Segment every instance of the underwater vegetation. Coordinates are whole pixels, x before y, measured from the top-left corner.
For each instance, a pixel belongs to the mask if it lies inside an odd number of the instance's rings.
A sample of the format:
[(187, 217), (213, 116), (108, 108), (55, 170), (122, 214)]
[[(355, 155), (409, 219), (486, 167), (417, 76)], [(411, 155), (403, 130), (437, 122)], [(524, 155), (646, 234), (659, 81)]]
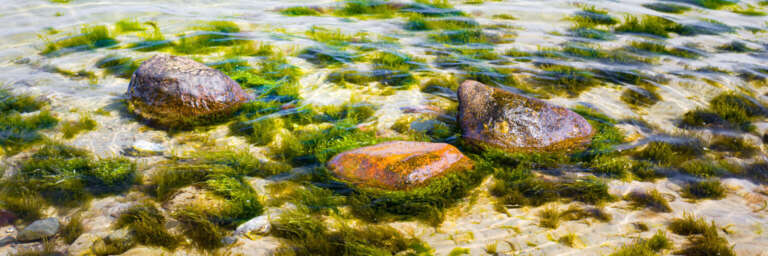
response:
[(667, 236), (663, 231), (660, 230), (649, 239), (638, 239), (634, 243), (630, 244), (626, 244), (616, 251), (610, 254), (610, 256), (648, 256), (661, 255), (660, 253), (664, 250), (673, 248), (673, 244)]
[(674, 219), (668, 225), (669, 230), (679, 235), (687, 236), (688, 242), (683, 248), (675, 252), (675, 254), (690, 255), (735, 255), (732, 248), (727, 240), (719, 235), (718, 231), (719, 229), (714, 222), (708, 224), (703, 218), (699, 218), (690, 213), (684, 213), (683, 217)]
[(71, 121), (63, 122), (61, 130), (65, 139), (70, 139), (76, 137), (80, 133), (93, 130), (98, 126), (97, 122), (86, 115), (82, 115), (79, 119), (75, 121)]
[(653, 35), (664, 38), (668, 38), (670, 33), (686, 34), (685, 27), (671, 20), (661, 17), (649, 15), (644, 15), (639, 18), (634, 16), (626, 16), (623, 23), (619, 24), (615, 29), (616, 32), (627, 32)]
[(245, 39), (238, 35), (241, 31), (240, 27), (235, 23), (230, 21), (212, 21), (200, 24), (191, 28), (194, 32), (187, 33), (179, 36), (179, 40), (173, 43), (173, 52), (179, 54), (205, 54), (214, 51), (214, 47), (227, 46), (231, 46), (249, 43), (250, 40)]
[(137, 242), (144, 245), (166, 247), (164, 248), (173, 249), (178, 245), (179, 239), (168, 232), (165, 228), (167, 219), (163, 215), (155, 206), (149, 203), (145, 203), (134, 206), (121, 214), (114, 225), (117, 229), (125, 227), (129, 228), (133, 233)]
[(79, 34), (54, 41), (47, 40), (46, 46), (41, 52), (42, 55), (57, 56), (72, 52), (90, 50), (98, 48), (109, 47), (117, 45), (119, 42), (115, 39), (113, 34), (109, 30), (107, 26), (103, 25), (96, 25), (94, 26), (86, 26), (82, 27)]
[[(30, 220), (40, 216), (40, 212), (45, 204), (56, 206), (74, 207), (83, 204), (89, 197), (120, 193), (127, 190), (138, 181), (135, 164), (124, 158), (95, 159), (86, 151), (61, 144), (53, 143), (48, 143), (20, 164), (18, 174), (8, 179), (2, 181), (0, 204), (5, 208), (27, 217), (24, 219)], [(35, 202), (29, 200), (40, 200)]]
[[(25, 148), (34, 143), (42, 141), (43, 137), (40, 133), (40, 131), (55, 127), (58, 123), (58, 119), (49, 112), (43, 109), (48, 103), (42, 100), (25, 95), (17, 95), (4, 88), (0, 88), (0, 149), (7, 154), (13, 154)], [(35, 114), (31, 113), (38, 112)]]
[(764, 107), (746, 96), (731, 92), (727, 92), (721, 94), (710, 100), (710, 106), (706, 109), (701, 108), (685, 113), (681, 121), (682, 126), (687, 127), (695, 128), (699, 127), (703, 128), (736, 129), (747, 131), (753, 129), (751, 123), (755, 118), (766, 115)]
[(299, 208), (288, 211), (272, 222), (273, 228), (271, 234), (288, 241), (287, 246), (278, 250), (277, 255), (393, 255), (397, 254), (412, 255), (426, 255), (431, 254), (431, 248), (423, 242), (415, 238), (410, 238), (401, 234), (396, 230), (388, 226), (367, 224), (353, 226), (339, 219), (332, 223), (324, 222), (321, 217), (312, 215), (306, 208)]
[(691, 10), (691, 8), (687, 6), (683, 5), (676, 4), (663, 2), (654, 2), (656, 3), (651, 3), (643, 4), (644, 7), (657, 11), (666, 13), (681, 14)]
[(130, 79), (132, 75), (139, 66), (141, 62), (140, 61), (136, 61), (129, 57), (123, 57), (115, 55), (108, 55), (98, 60), (95, 66), (99, 68), (105, 69), (107, 73), (108, 73), (121, 78)]

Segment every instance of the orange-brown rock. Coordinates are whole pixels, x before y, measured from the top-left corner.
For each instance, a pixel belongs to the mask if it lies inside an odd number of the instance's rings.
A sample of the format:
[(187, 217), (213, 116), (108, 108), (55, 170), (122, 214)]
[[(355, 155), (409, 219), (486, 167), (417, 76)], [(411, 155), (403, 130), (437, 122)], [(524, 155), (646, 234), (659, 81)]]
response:
[(328, 163), (328, 167), (335, 176), (350, 183), (363, 186), (399, 190), (405, 190), (424, 185), (431, 179), (450, 172), (470, 170), (473, 166), (472, 161), (452, 145), (441, 143), (394, 141), (356, 149), (341, 153), (333, 157)]

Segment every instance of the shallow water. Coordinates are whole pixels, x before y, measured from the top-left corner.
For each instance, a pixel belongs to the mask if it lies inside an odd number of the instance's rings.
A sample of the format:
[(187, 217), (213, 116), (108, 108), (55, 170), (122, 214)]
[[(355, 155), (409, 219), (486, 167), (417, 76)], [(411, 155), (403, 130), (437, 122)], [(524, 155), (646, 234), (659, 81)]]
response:
[[(39, 0), (3, 0), (0, 17), (0, 83), (16, 93), (43, 96), (51, 102), (51, 109), (61, 120), (75, 120), (82, 114), (104, 109), (113, 112), (109, 116), (90, 114), (100, 126), (69, 140), (63, 140), (59, 131), (45, 131), (46, 135), (89, 150), (100, 156), (118, 156), (138, 141), (152, 141), (165, 147), (165, 156), (195, 151), (200, 145), (187, 142), (186, 138), (200, 134), (217, 148), (247, 148), (261, 156), (266, 149), (249, 144), (244, 138), (229, 135), (226, 125), (208, 130), (173, 135), (147, 127), (126, 113), (122, 102), (129, 80), (111, 75), (94, 66), (98, 59), (111, 54), (143, 59), (158, 53), (108, 48), (76, 52), (57, 57), (40, 55), (47, 38), (54, 41), (77, 32), (81, 26), (98, 24), (111, 25), (125, 18), (155, 22), (168, 40), (202, 22), (226, 20), (236, 22), (242, 30), (236, 37), (274, 44), (287, 53), (289, 62), (301, 68), (304, 73), (300, 80), (301, 104), (340, 105), (353, 99), (377, 106), (375, 118), (367, 123), (384, 133), (405, 113), (445, 113), (439, 106), (456, 104), (454, 99), (414, 89), (395, 90), (380, 86), (346, 88), (327, 81), (326, 76), (337, 68), (318, 67), (295, 55), (302, 48), (322, 44), (307, 37), (304, 32), (315, 26), (341, 30), (345, 33), (367, 32), (373, 38), (384, 35), (398, 39), (396, 44), (373, 45), (378, 50), (396, 50), (423, 58), (432, 64), (435, 56), (428, 53), (433, 44), (427, 38), (430, 32), (413, 32), (402, 29), (406, 18), (374, 19), (343, 18), (330, 16), (283, 16), (276, 9), (301, 5), (339, 6), (337, 1), (102, 1), (74, 0), (66, 5)], [(468, 14), (482, 25), (503, 24), (512, 25), (491, 31), (514, 38), (511, 42), (491, 45), (498, 54), (512, 48), (528, 51), (575, 42), (586, 42), (612, 50), (649, 36), (633, 34), (617, 34), (615, 39), (602, 41), (579, 38), (570, 35), (569, 29), (573, 23), (568, 17), (581, 10), (579, 3), (594, 5), (620, 20), (626, 15), (646, 14), (666, 17), (681, 24), (698, 24), (718, 29), (704, 19), (716, 20), (734, 31), (714, 35), (674, 36), (664, 40), (669, 46), (692, 46), (704, 56), (694, 59), (660, 56), (654, 64), (615, 64), (592, 59), (551, 59), (533, 56), (528, 62), (503, 56), (503, 63), (484, 62), (495, 67), (518, 69), (517, 76), (528, 77), (537, 74), (536, 62), (551, 62), (581, 68), (638, 71), (652, 77), (663, 77), (664, 83), (654, 83), (662, 100), (650, 107), (632, 108), (619, 99), (627, 84), (608, 83), (589, 89), (577, 97), (552, 96), (546, 100), (566, 107), (589, 106), (617, 120), (634, 119), (618, 126), (633, 140), (622, 147), (630, 148), (649, 140), (663, 139), (666, 134), (680, 134), (686, 132), (676, 126), (680, 117), (689, 110), (708, 106), (709, 100), (724, 91), (740, 92), (764, 103), (768, 102), (768, 86), (743, 80), (738, 74), (751, 73), (766, 80), (768, 67), (768, 16), (745, 16), (726, 10), (696, 8), (683, 14), (661, 13), (641, 6), (651, 1), (632, 0), (574, 1), (551, 0), (533, 1), (501, 0), (474, 5), (453, 1), (455, 8)], [(450, 210), (448, 221), (436, 229), (414, 222), (393, 223), (398, 230), (422, 238), (442, 256), (457, 247), (470, 248), (472, 255), (481, 255), (487, 244), (498, 243), (500, 251), (515, 251), (522, 255), (590, 255), (607, 254), (638, 236), (632, 224), (642, 220), (652, 228), (639, 235), (648, 237), (674, 217), (691, 211), (733, 231), (725, 235), (739, 255), (768, 255), (762, 248), (768, 247), (768, 211), (759, 208), (766, 198), (764, 186), (743, 179), (733, 178), (724, 181), (730, 191), (725, 199), (689, 202), (679, 196), (680, 185), (666, 179), (655, 183), (610, 181), (612, 193), (622, 195), (639, 188), (654, 188), (674, 195), (673, 212), (660, 214), (647, 211), (634, 211), (621, 201), (604, 206), (614, 219), (606, 223), (569, 222), (552, 231), (537, 226), (536, 208), (510, 209), (509, 216), (493, 211), (492, 198), (483, 191), (478, 202)], [(760, 147), (756, 157), (744, 160), (748, 163), (767, 160), (765, 146), (759, 135), (768, 131), (768, 119), (754, 121), (756, 132), (739, 134)], [(98, 82), (73, 79), (44, 69), (48, 64), (67, 70), (87, 70), (97, 73)], [(719, 51), (717, 47), (735, 40), (742, 42), (754, 51), (740, 53)], [(582, 242), (574, 248), (559, 244), (555, 238), (574, 232)], [(431, 64), (427, 70), (435, 73), (458, 74), (463, 72)], [(117, 35), (122, 45), (139, 39), (134, 33)], [(146, 170), (160, 157), (136, 158)], [(220, 53), (197, 56), (205, 63), (220, 59)], [(730, 73), (695, 71), (704, 67), (717, 67)], [(740, 6), (752, 5), (766, 11), (756, 0), (741, 1)], [(492, 19), (495, 14), (511, 14), (516, 20)], [(706, 137), (710, 131), (690, 131)], [(683, 244), (684, 238), (675, 236), (675, 244)], [(15, 158), (5, 156), (6, 163), (12, 163)], [(753, 32), (747, 28), (755, 28), (763, 31)]]

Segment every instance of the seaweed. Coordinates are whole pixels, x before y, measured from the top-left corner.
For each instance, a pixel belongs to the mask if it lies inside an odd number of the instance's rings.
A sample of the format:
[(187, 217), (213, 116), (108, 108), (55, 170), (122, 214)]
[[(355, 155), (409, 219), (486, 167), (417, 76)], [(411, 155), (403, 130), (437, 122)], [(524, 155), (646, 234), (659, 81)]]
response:
[[(10, 155), (14, 154), (26, 148), (32, 144), (42, 141), (43, 137), (39, 131), (55, 127), (58, 123), (58, 119), (46, 110), (41, 109), (47, 105), (45, 101), (25, 95), (16, 95), (5, 89), (0, 88), (0, 147), (5, 154)], [(33, 112), (43, 110), (35, 114), (24, 114)]]
[(62, 130), (65, 139), (69, 139), (73, 138), (82, 132), (95, 130), (98, 124), (97, 122), (86, 115), (82, 115), (79, 120), (73, 121), (62, 122)]
[(291, 7), (280, 9), (279, 8), (279, 13), (283, 15), (290, 16), (317, 16), (321, 14), (320, 10), (318, 10), (318, 8), (303, 6), (294, 6), (296, 7)]
[(120, 42), (115, 39), (109, 29), (104, 25), (95, 25), (93, 26), (83, 26), (80, 31), (80, 34), (53, 41), (49, 41), (47, 40), (45, 48), (41, 51), (41, 55), (52, 56), (57, 56), (73, 52), (90, 50), (99, 48), (110, 47), (118, 44)]
[(654, 2), (656, 3), (651, 3), (643, 4), (642, 6), (653, 10), (666, 13), (681, 14), (691, 10), (691, 8), (687, 6), (683, 5), (669, 3), (661, 2)]
[(679, 235), (688, 236), (688, 244), (681, 249), (675, 252), (675, 254), (690, 255), (724, 255), (726, 256), (735, 255), (727, 240), (718, 234), (718, 228), (713, 221), (710, 225), (702, 218), (698, 218), (691, 213), (684, 213), (683, 217), (672, 220), (668, 227), (673, 232)]
[(637, 239), (634, 243), (630, 244), (626, 244), (616, 251), (610, 254), (609, 256), (652, 256), (659, 255), (665, 249), (671, 249), (673, 246), (672, 242), (663, 231), (660, 230), (649, 239)]
[(753, 129), (751, 121), (760, 116), (765, 116), (766, 114), (764, 107), (753, 101), (745, 96), (730, 92), (725, 92), (710, 100), (710, 105), (708, 109), (697, 109), (685, 113), (682, 119), (681, 124), (685, 127), (698, 127), (739, 129), (746, 131)]
[(722, 186), (719, 180), (711, 179), (687, 184), (683, 189), (682, 193), (683, 197), (694, 199), (720, 199), (724, 198), (726, 193), (726, 189)]
[(331, 227), (317, 217), (312, 215), (304, 208), (300, 208), (283, 213), (277, 220), (272, 221), (273, 228), (271, 234), (287, 241), (289, 247), (283, 247), (278, 250), (278, 254), (283, 255), (390, 255), (402, 253), (421, 255), (431, 253), (431, 249), (423, 242), (415, 238), (406, 237), (393, 228), (383, 225), (362, 224), (353, 226), (342, 221)]
[(648, 208), (654, 211), (659, 212), (671, 212), (672, 210), (666, 198), (661, 193), (654, 189), (655, 190), (641, 192), (637, 191), (632, 192), (625, 196), (625, 199), (631, 201), (632, 206), (635, 208)]
[(128, 227), (133, 233), (137, 242), (141, 244), (152, 246), (157, 246), (172, 249), (176, 248), (180, 242), (178, 238), (171, 234), (165, 229), (166, 219), (156, 207), (150, 204), (140, 204), (128, 209), (120, 215), (114, 225), (118, 228)]
[(680, 142), (676, 142), (654, 141), (649, 143), (643, 148), (635, 152), (635, 156), (639, 158), (651, 161), (663, 166), (671, 166), (682, 163), (686, 161), (694, 158), (702, 154), (703, 149), (698, 140), (687, 140)]
[(710, 149), (721, 152), (727, 152), (734, 156), (741, 158), (750, 158), (760, 151), (759, 148), (751, 144), (742, 138), (724, 135), (720, 136), (717, 136), (710, 142), (709, 147)]
[(134, 32), (141, 31), (145, 31), (146, 29), (138, 20), (134, 19), (124, 19), (115, 23), (115, 32), (119, 34), (121, 33)]
[(208, 250), (212, 250), (223, 246), (223, 239), (225, 235), (224, 231), (218, 226), (211, 222), (205, 214), (195, 209), (186, 209), (179, 210), (173, 213), (173, 217), (180, 223), (186, 237), (192, 240), (194, 245), (199, 248)]
[(227, 46), (233, 46), (247, 43), (251, 40), (244, 39), (238, 35), (241, 31), (239, 26), (235, 23), (230, 21), (212, 21), (193, 27), (197, 32), (181, 35), (178, 42), (173, 45), (174, 52), (181, 54), (204, 54), (213, 51), (212, 47)]
[(669, 37), (669, 33), (672, 32), (680, 34), (685, 33), (685, 27), (669, 19), (661, 17), (649, 15), (644, 15), (640, 18), (632, 16), (626, 16), (623, 23), (615, 28), (615, 32), (627, 32), (647, 34), (658, 36), (664, 38)]
[(430, 35), (429, 38), (433, 41), (438, 43), (442, 43), (455, 45), (474, 44), (492, 44), (500, 41), (502, 39), (497, 36), (492, 34), (485, 33), (480, 29), (460, 29), (458, 30), (453, 30), (445, 31)]
[(98, 60), (95, 66), (99, 68), (105, 69), (107, 73), (108, 73), (121, 78), (130, 79), (136, 69), (140, 66), (140, 62), (136, 61), (129, 57), (123, 57), (116, 55), (108, 55)]
[(430, 183), (424, 186), (405, 191), (388, 191), (370, 188), (352, 187), (353, 191), (348, 200), (352, 213), (363, 220), (374, 222), (415, 219), (436, 226), (443, 222), (445, 209), (454, 205), (468, 194), (473, 188), (477, 186), (488, 173), (488, 168), (481, 165), (472, 170), (467, 170), (452, 172), (441, 177), (433, 179)]
[(68, 223), (62, 227), (60, 233), (62, 237), (67, 244), (72, 244), (84, 231), (84, 227), (82, 221), (82, 216), (78, 213), (72, 216), (71, 216)]
[(661, 100), (661, 96), (656, 92), (656, 87), (646, 86), (646, 88), (636, 87), (629, 87), (623, 92), (621, 96), (621, 100), (633, 107), (647, 107), (651, 106), (655, 104)]

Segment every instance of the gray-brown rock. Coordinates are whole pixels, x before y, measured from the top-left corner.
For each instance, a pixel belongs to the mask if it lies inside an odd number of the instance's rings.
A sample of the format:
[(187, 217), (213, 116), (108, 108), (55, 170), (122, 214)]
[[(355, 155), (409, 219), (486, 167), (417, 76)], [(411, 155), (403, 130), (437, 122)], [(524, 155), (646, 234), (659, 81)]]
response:
[(328, 167), (336, 177), (351, 183), (371, 187), (400, 190), (414, 188), (426, 183), (431, 179), (453, 171), (463, 171), (471, 169), (473, 165), (472, 161), (453, 146), (445, 143), (437, 143), (402, 141), (393, 141), (347, 151), (334, 156), (328, 163)]
[(59, 230), (60, 226), (60, 222), (55, 218), (46, 218), (48, 219), (38, 220), (26, 227), (18, 234), (17, 239), (23, 242), (28, 242), (50, 237), (56, 234)]
[(533, 98), (511, 92), (498, 88), (490, 87), (475, 81), (467, 80), (461, 84), (458, 90), (459, 106), (458, 119), (464, 140), (477, 145), (498, 148), (509, 152), (528, 151), (543, 151), (566, 150), (578, 147), (590, 141), (594, 131), (590, 124), (581, 116), (568, 109)]
[(213, 120), (232, 113), (241, 104), (252, 98), (234, 81), (223, 73), (188, 58), (168, 55), (156, 55), (143, 63), (133, 74), (127, 92), (129, 107), (138, 115), (158, 125), (168, 127), (176, 127)]

